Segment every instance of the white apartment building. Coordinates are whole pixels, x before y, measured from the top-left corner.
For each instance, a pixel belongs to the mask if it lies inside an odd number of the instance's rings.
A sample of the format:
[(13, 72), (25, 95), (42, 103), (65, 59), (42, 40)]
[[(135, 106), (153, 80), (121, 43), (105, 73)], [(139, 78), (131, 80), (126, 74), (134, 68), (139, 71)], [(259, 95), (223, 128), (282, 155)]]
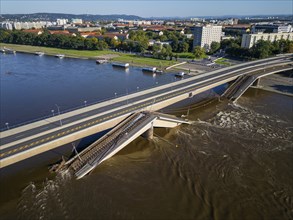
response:
[(253, 45), (257, 43), (257, 41), (262, 40), (274, 42), (274, 41), (283, 39), (285, 40), (289, 40), (293, 41), (293, 34), (292, 32), (290, 33), (266, 33), (248, 34), (243, 34), (242, 39), (241, 47), (247, 48), (251, 48)]
[(72, 23), (75, 24), (82, 24), (83, 23), (82, 19), (72, 19)]
[(41, 29), (41, 28), (50, 26), (53, 24), (50, 22), (44, 21), (40, 21), (38, 22), (2, 22), (0, 26), (0, 28), (11, 30), (15, 30), (30, 29), (34, 28), (37, 29)]
[(8, 22), (4, 22), (0, 23), (0, 28), (7, 30), (12, 30), (13, 28), (12, 24)]
[(259, 23), (252, 26), (252, 32), (253, 34), (257, 33), (261, 32), (260, 33), (264, 32), (267, 33), (284, 33), (293, 32), (293, 28), (291, 24), (281, 24), (275, 23), (277, 24), (270, 23), (261, 24), (263, 23)]
[(221, 41), (222, 31), (222, 26), (206, 25), (204, 26), (196, 26), (193, 28), (194, 32), (194, 37), (193, 46), (199, 46), (209, 50), (212, 42), (215, 41), (215, 42), (219, 42)]
[(57, 25), (62, 26), (62, 25), (66, 25), (68, 21), (67, 19), (57, 19), (56, 23), (57, 21)]

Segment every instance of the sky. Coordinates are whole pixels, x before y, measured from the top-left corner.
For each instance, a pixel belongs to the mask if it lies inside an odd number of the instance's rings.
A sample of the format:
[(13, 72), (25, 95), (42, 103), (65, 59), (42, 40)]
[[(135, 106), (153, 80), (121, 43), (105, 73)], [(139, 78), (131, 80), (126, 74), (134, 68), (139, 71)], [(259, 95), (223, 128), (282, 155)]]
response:
[(93, 0), (89, 1), (75, 0), (71, 1), (67, 0), (53, 0), (49, 1), (43, 0), (35, 0), (31, 1), (21, 0), (0, 0), (1, 5), (0, 10), (0, 14), (22, 14), (42, 12), (60, 13), (79, 14), (99, 14), (103, 15), (114, 14), (120, 14), (137, 15), (143, 17), (169, 17), (177, 16), (181, 17), (194, 16), (212, 16), (235, 15), (257, 15), (280, 14), (293, 14), (293, 0), (204, 0), (189, 0), (185, 1), (175, 0), (170, 1), (166, 0), (146, 0), (142, 1), (138, 0), (130, 0), (126, 1), (122, 0)]

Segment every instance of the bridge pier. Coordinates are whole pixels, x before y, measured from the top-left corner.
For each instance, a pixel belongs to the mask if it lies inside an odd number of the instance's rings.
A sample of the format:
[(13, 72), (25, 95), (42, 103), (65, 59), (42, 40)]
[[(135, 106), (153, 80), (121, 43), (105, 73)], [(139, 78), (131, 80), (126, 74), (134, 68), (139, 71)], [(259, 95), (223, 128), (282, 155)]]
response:
[(153, 123), (151, 127), (152, 128), (150, 128), (141, 135), (142, 137), (146, 139), (151, 140), (153, 139), (153, 132), (154, 128), (153, 127)]
[(260, 78), (259, 78), (255, 80), (253, 84), (253, 86), (258, 87), (260, 83)]

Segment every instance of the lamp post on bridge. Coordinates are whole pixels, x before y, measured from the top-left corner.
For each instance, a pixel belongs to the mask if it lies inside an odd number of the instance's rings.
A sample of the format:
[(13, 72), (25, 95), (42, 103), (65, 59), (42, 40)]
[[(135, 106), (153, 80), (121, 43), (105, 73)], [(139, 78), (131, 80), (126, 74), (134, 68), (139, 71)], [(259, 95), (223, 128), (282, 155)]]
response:
[(52, 114), (53, 118), (54, 116), (54, 110), (51, 110)]
[(85, 99), (84, 104), (85, 108), (87, 105), (87, 101)]
[(126, 88), (126, 92), (127, 100), (127, 106), (129, 102), (128, 97), (128, 88)]
[(115, 91), (114, 96), (115, 94), (115, 98), (117, 98), (117, 93)]
[(7, 128), (8, 131), (9, 129), (9, 123), (7, 121), (5, 124)]
[(60, 109), (58, 105), (56, 104), (54, 105), (57, 107), (58, 111), (59, 118), (60, 126), (64, 125), (62, 123), (62, 121), (60, 115)]
[(139, 87), (137, 87), (137, 93), (139, 91)]

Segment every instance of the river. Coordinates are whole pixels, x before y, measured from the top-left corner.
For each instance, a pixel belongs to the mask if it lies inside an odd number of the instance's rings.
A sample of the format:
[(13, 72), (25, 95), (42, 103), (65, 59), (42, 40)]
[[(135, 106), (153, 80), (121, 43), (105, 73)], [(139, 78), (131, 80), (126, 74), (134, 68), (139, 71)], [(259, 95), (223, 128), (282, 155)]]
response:
[[(34, 165), (24, 161), (20, 166), (13, 166), (1, 172), (1, 186), (0, 211), (1, 219), (224, 219), (293, 219), (293, 140), (292, 97), (255, 89), (250, 89), (234, 104), (212, 99), (204, 104), (192, 104), (188, 117), (194, 124), (180, 126), (175, 129), (155, 129), (155, 138), (151, 142), (140, 137), (113, 157), (103, 163), (85, 178), (77, 181), (68, 176), (52, 174), (48, 171), (48, 157), (41, 155), (34, 159)], [(128, 78), (128, 83), (134, 77), (145, 77), (145, 86), (151, 86), (154, 81), (162, 79), (169, 80), (174, 77), (170, 75), (163, 75), (155, 79), (144, 75), (138, 70)], [(179, 115), (188, 113), (187, 107), (172, 107), (165, 111)], [(77, 75), (77, 80), (81, 80), (87, 71), (67, 74), (67, 76)], [(114, 83), (108, 93), (110, 98), (113, 92)], [(42, 73), (50, 81), (55, 78)], [(70, 60), (72, 66), (80, 61)], [(58, 97), (59, 103), (67, 102)], [(26, 76), (22, 74), (22, 80), (26, 81)], [(111, 72), (113, 67), (105, 66)], [(55, 62), (65, 62), (51, 58)], [(101, 67), (94, 65), (88, 69)], [(117, 77), (123, 73), (115, 72)], [(81, 61), (89, 64), (93, 61)], [(67, 98), (71, 100), (71, 92)], [(124, 91), (123, 85), (119, 91)], [(64, 91), (68, 87), (64, 84)], [(113, 75), (109, 80), (115, 79)], [(62, 76), (65, 81), (66, 76)]]
[(110, 64), (95, 65), (95, 60), (84, 60), (69, 58), (59, 59), (52, 56), (36, 56), (32, 54), (25, 54), (17, 53), (16, 55), (10, 54), (0, 54), (1, 64), (0, 74), (1, 78), (1, 115), (0, 117), (1, 127), (4, 128), (6, 123), (12, 126), (46, 116), (58, 113), (57, 104), (61, 112), (74, 108), (80, 107), (108, 99), (135, 92), (148, 88), (160, 85), (181, 79), (174, 77), (174, 74), (154, 74), (142, 71), (142, 68), (136, 67), (131, 67), (128, 69), (114, 67)]

